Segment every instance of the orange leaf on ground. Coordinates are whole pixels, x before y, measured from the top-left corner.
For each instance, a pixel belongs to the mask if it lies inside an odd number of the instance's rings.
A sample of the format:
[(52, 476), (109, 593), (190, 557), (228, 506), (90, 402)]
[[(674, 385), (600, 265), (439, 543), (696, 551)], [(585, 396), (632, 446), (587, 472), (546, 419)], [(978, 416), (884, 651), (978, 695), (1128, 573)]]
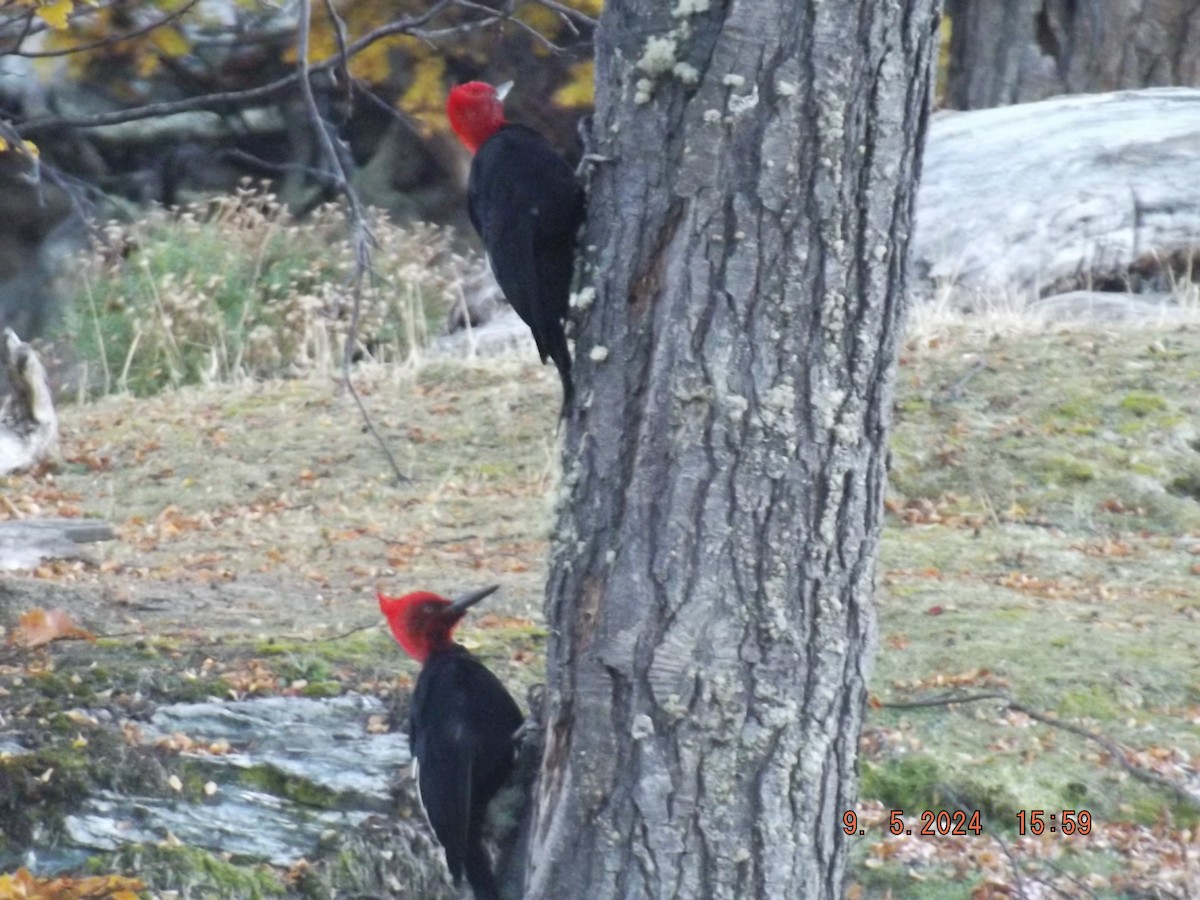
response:
[(47, 611), (41, 608), (35, 608), (20, 615), (19, 624), (13, 630), (8, 639), (9, 644), (31, 648), (38, 647), (59, 639), (78, 639), (95, 640), (95, 636), (90, 632), (76, 625), (67, 612), (61, 609)]

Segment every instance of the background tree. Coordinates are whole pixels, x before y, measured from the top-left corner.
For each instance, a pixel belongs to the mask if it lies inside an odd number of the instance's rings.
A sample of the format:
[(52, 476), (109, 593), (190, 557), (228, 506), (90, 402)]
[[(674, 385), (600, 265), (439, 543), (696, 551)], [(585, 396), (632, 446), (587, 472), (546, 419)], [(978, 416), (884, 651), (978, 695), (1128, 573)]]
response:
[(1015, 0), (999, 3), (983, 0), (947, 0), (945, 10), (951, 29), (947, 79), (943, 95), (946, 106), (958, 109), (975, 109), (1038, 100), (1059, 94), (1097, 92), (1155, 86), (1200, 85), (1200, 7), (1189, 0)]
[[(466, 158), (445, 133), (443, 107), (449, 86), (473, 78), (521, 81), (512, 103), (514, 113), (548, 135), (561, 150), (573, 147), (579, 107), (590, 104), (590, 16), (599, 10), (599, 0), (487, 2), (468, 0), (327, 0), (317, 4), (199, 3), (195, 0), (157, 0), (149, 3), (16, 0), (0, 10), (0, 139), (17, 148), (25, 138), (40, 156), (33, 172), (24, 153), (0, 156), (0, 179), (11, 213), (0, 222), (0, 321), (32, 337), (54, 318), (56, 267), (86, 234), (81, 221), (126, 217), (148, 202), (177, 206), (267, 180), (293, 213), (302, 214), (353, 189), (369, 204), (389, 210), (395, 221), (452, 224), (469, 233), (463, 198)], [(300, 88), (297, 26), (300, 8), (311, 10), (305, 63), (313, 106)]]
[[(174, 203), (193, 193), (233, 188), (242, 175), (274, 177), (297, 210), (330, 197), (332, 190), (317, 143), (304, 125), (297, 79), (297, 6), (252, 3), (200, 4), (193, 0), (92, 4), (63, 0), (51, 4), (17, 0), (0, 15), (0, 59), (9, 78), (0, 78), (0, 113), (24, 136), (40, 141), (47, 162), (97, 188), (134, 199)], [(438, 166), (437, 145), (426, 149), (427, 139), (445, 129), (443, 110), (447, 86), (475, 77), (522, 78), (521, 102), (551, 94), (591, 80), (587, 64), (590, 15), (599, 11), (599, 0), (571, 0), (548, 7), (537, 1), (477, 3), (466, 0), (373, 0), (362, 2), (329, 1), (313, 5), (307, 54), (313, 89), (326, 119), (339, 130), (352, 169), (384, 165), (375, 156), (424, 149), (421, 168), (408, 161), (400, 191), (447, 178), (453, 165)], [(575, 114), (561, 102), (542, 111), (540, 125), (571, 141)], [(446, 217), (446, 209), (418, 199), (409, 209), (428, 218)], [(408, 144), (389, 134), (402, 127)]]
[(802, 898), (840, 896), (847, 844), (840, 817), (856, 800), (855, 769), (873, 632), (872, 585), (881, 519), (890, 406), (915, 184), (929, 103), (929, 65), (936, 43), (933, 2), (861, 3), (850, 0), (762, 0), (728, 3), (610, 0), (597, 30), (596, 152), (604, 156), (592, 183), (588, 240), (595, 301), (578, 334), (580, 400), (566, 427), (563, 487), (546, 605), (550, 633), (544, 753), (528, 852), (527, 897)]

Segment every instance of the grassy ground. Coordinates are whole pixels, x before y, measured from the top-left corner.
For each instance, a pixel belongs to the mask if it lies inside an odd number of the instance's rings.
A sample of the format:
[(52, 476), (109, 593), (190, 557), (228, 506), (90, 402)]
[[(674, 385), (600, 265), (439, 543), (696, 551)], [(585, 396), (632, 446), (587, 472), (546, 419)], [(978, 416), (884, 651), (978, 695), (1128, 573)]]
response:
[[(1200, 466), (1200, 332), (1072, 332), (1001, 339), (938, 339), (907, 349), (901, 371), (888, 518), (883, 548), (879, 652), (864, 766), (864, 796), (918, 815), (923, 809), (979, 809), (1019, 863), (1008, 860), (996, 838), (907, 837), (864, 842), (856, 848), (860, 883), (867, 895), (921, 891), (921, 896), (964, 896), (1024, 877), (1024, 889), (1059, 890), (1070, 896), (1196, 896), (1200, 851), (1194, 840), (1200, 801), (1200, 497), (1195, 488)], [(1094, 826), (1090, 836), (1016, 836), (1019, 812), (1088, 810)], [(907, 705), (939, 698), (998, 694), (1117, 743), (1117, 748), (1043, 722), (997, 698), (954, 705)], [(1121, 763), (1190, 787), (1192, 800), (1134, 777)]]
[[(1197, 804), (1169, 785), (1200, 789), (1200, 549), (1200, 330), (1131, 332), (1081, 331), (992, 339), (960, 335), (909, 342), (901, 364), (889, 506), (880, 572), (880, 645), (863, 748), (863, 798), (853, 848), (855, 897), (1200, 896)], [(425, 588), (450, 592), (498, 580), (505, 588), (462, 633), (520, 693), (539, 676), (541, 590), (556, 452), (557, 384), (550, 369), (512, 360), (365, 369), (356, 383), (408, 481), (397, 484), (350, 401), (331, 380), (307, 379), (188, 389), (149, 398), (113, 397), (63, 410), (63, 460), (51, 470), (5, 480), (0, 516), (100, 515), (117, 526), (119, 540), (92, 548), (93, 561), (48, 564), (32, 578), (8, 580), (26, 605), (61, 606), (103, 639), (95, 645), (59, 642), (35, 651), (6, 648), (0, 662), (10, 729), (50, 719), (70, 707), (157, 701), (182, 696), (332, 693), (352, 688), (400, 694), (413, 671), (380, 628), (374, 592)], [(906, 828), (919, 832), (921, 811), (981, 810), (980, 835), (888, 835), (889, 810), (904, 809)], [(1018, 813), (1088, 810), (1091, 834), (1019, 836)], [(1044, 714), (1110, 741), (1106, 745), (1040, 720)], [(19, 603), (9, 599), (0, 620), (12, 632)]]

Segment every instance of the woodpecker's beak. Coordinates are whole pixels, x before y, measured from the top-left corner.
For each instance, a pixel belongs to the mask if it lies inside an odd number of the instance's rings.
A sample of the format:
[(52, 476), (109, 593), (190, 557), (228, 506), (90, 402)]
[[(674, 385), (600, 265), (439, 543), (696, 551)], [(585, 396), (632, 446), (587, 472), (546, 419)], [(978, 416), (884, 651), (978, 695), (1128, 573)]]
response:
[(497, 99), (502, 102), (506, 97), (510, 90), (512, 89), (514, 82), (511, 80), (500, 85), (495, 88)]
[(452, 614), (459, 615), (464, 614), (468, 609), (477, 603), (498, 590), (501, 585), (495, 584), (476, 591), (455, 599), (451, 606), (446, 611)]

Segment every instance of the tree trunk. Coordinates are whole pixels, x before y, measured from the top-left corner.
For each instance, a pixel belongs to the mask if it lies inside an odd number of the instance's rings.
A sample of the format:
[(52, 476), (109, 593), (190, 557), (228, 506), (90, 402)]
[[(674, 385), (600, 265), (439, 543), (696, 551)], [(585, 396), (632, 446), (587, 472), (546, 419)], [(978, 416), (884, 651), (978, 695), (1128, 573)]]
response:
[(602, 154), (591, 189), (587, 244), (596, 300), (580, 326), (576, 354), (581, 399), (566, 426), (563, 479), (546, 605), (550, 632), (544, 754), (527, 853), (526, 898), (800, 898), (840, 896), (847, 845), (841, 819), (856, 797), (855, 771), (874, 627), (872, 594), (885, 476), (886, 441), (917, 166), (927, 115), (934, 2), (862, 3), (857, 0), (731, 0), (725, 3), (609, 0), (597, 36), (596, 153)]
[(1039, 100), (1060, 94), (1097, 92), (1158, 86), (1200, 85), (1200, 6), (1189, 0), (946, 0), (946, 13), (952, 25), (945, 102), (949, 108), (976, 109)]

